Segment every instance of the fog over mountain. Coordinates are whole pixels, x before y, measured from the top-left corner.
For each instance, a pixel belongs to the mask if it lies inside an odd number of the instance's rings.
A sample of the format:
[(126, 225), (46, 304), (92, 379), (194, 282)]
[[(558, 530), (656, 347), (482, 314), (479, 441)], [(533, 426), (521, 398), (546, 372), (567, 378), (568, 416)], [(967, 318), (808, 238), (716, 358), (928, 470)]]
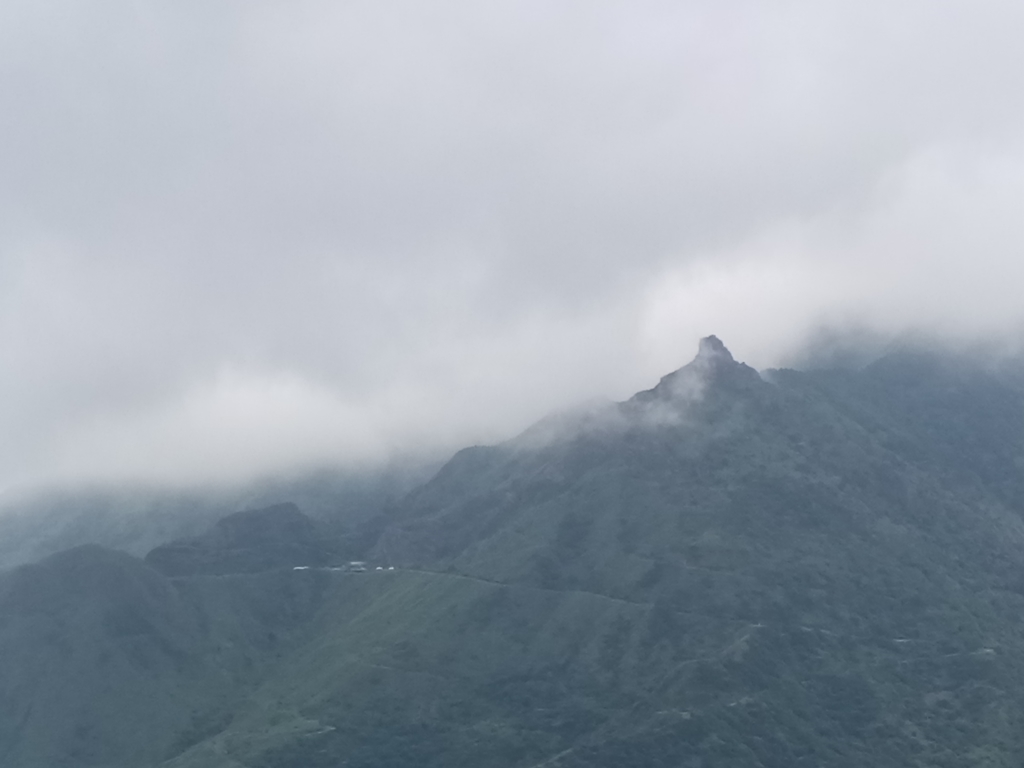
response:
[(402, 453), (438, 451), (507, 438), (550, 411), (594, 397), (624, 398), (688, 360), (699, 337), (716, 332), (739, 358), (760, 369), (797, 360), (827, 332), (849, 329), (880, 343), (911, 333), (959, 345), (976, 339), (1014, 350), (1024, 316), (1018, 289), (1024, 282), (1024, 51), (1018, 42), (1024, 7), (1006, 2), (634, 2), (200, 2), (8, 0), (0, 12), (0, 489), (80, 481), (221, 482), (327, 465), (365, 465)]

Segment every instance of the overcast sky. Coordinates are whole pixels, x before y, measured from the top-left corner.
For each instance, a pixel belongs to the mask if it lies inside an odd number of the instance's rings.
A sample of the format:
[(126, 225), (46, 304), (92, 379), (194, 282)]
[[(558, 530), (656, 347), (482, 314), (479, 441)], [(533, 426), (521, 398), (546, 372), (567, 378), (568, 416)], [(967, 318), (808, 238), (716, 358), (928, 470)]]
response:
[(592, 397), (624, 398), (691, 359), (700, 336), (717, 333), (739, 359), (761, 368), (785, 361), (822, 326), (1012, 337), (1024, 321), (1024, 4), (1007, 0), (795, 1), (403, 1), (7, 0), (0, 4), (0, 486), (88, 479), (190, 483), (314, 465), (378, 460), (393, 451), (504, 439), (551, 410)]

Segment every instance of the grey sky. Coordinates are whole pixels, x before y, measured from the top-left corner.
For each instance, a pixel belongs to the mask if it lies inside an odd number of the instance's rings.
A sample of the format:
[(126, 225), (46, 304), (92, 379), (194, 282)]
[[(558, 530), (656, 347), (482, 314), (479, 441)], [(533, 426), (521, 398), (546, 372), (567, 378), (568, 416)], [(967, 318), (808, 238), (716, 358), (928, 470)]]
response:
[(1015, 2), (528, 2), (145, 2), (6, 0), (0, 11), (0, 486), (55, 480), (127, 478), (175, 482), (227, 479), (317, 463), (375, 460), (397, 449), (500, 439), (554, 408), (593, 396), (623, 397), (690, 359), (702, 334), (717, 333), (740, 359), (762, 368), (787, 358), (821, 325), (853, 325), (886, 333), (921, 328), (957, 337), (1016, 334), (1024, 318), (1018, 294), (1024, 278), (1024, 7)]

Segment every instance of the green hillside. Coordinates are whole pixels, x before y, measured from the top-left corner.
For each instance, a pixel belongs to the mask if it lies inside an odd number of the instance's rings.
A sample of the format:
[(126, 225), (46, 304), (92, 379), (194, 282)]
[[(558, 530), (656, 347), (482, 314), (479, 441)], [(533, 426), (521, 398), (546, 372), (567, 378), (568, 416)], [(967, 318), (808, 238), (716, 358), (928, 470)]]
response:
[[(547, 419), (506, 444), (462, 450), (428, 483), (341, 538), (288, 506), (232, 517), (202, 536), (156, 550), (144, 561), (97, 547), (76, 549), (0, 576), (0, 764), (14, 768), (99, 766), (188, 768), (617, 767), (1019, 766), (1024, 755), (1024, 392), (1015, 373), (961, 357), (901, 350), (859, 371), (758, 372), (733, 360), (721, 342), (710, 336), (694, 362), (626, 402)], [(348, 558), (369, 561), (366, 573), (336, 567)]]

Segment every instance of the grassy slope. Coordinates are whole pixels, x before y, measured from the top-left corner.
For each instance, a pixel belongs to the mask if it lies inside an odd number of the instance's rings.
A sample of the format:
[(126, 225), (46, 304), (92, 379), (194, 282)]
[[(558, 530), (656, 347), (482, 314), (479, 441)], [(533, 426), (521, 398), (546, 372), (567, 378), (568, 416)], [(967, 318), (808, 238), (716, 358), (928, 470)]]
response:
[(233, 712), (288, 649), (292, 633), (315, 612), (323, 585), (290, 579), (291, 571), (240, 577), (198, 577), (185, 581), (170, 580), (128, 555), (90, 545), (56, 555), (36, 565), (22, 567), (0, 578), (0, 763), (11, 768), (66, 765), (139, 766), (156, 764), (223, 727)]

